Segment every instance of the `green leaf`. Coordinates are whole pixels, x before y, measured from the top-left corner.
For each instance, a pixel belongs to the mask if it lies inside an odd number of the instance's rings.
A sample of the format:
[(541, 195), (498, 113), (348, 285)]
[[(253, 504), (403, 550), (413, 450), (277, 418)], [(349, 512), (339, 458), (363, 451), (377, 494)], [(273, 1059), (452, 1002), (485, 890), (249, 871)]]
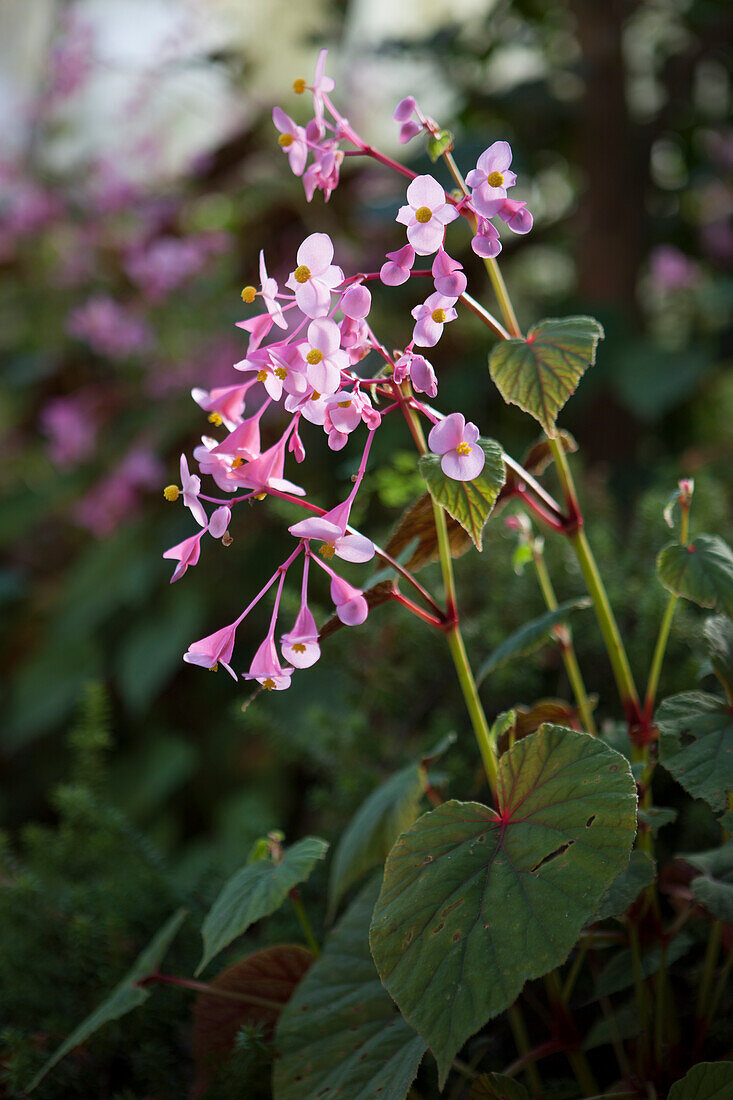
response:
[(530, 1100), (529, 1094), (523, 1085), (512, 1078), (498, 1073), (481, 1074), (472, 1084), (468, 1096), (468, 1100)]
[(659, 748), (659, 759), (664, 766), (692, 797), (705, 799), (715, 811), (726, 810), (726, 793), (733, 788), (733, 714), (726, 702), (717, 696), (701, 692), (687, 692), (665, 699), (656, 712), (655, 721), (660, 733)]
[(274, 1100), (302, 1100), (306, 1097), (346, 1097), (350, 1100), (403, 1100), (414, 1079), (426, 1045), (397, 1012), (381, 984), (369, 953), (368, 928), (380, 880), (369, 883), (347, 910), (326, 943), (322, 956), (312, 966), (281, 1015), (275, 1042), (280, 1055), (274, 1069)]
[(468, 533), (479, 551), (482, 547), (482, 532), (505, 480), (505, 473), (502, 447), (494, 440), (479, 438), (478, 442), (487, 458), (479, 476), (472, 481), (460, 481), (447, 477), (441, 469), (440, 457), (431, 453), (421, 456), (419, 464), (420, 473), (424, 477), (433, 500), (442, 506)]
[[(603, 996), (608, 996), (628, 988), (634, 984), (634, 971), (631, 952), (628, 948), (616, 952), (603, 969), (597, 979), (593, 997), (589, 999), (589, 1003)], [(693, 938), (683, 931), (667, 945), (664, 961), (665, 967), (669, 967), (686, 953), (694, 943)], [(661, 952), (659, 946), (655, 946), (643, 952), (641, 956), (641, 971), (644, 978), (656, 973), (660, 966)]]
[(427, 143), (427, 152), (431, 159), (434, 163), (438, 161), (445, 151), (449, 151), (453, 148), (454, 140), (453, 134), (448, 130), (443, 129), (433, 136), (431, 135)]
[(346, 891), (365, 874), (383, 862), (399, 834), (409, 827), (418, 815), (423, 789), (421, 764), (414, 763), (402, 769), (381, 785), (366, 799), (348, 825), (336, 848), (330, 870), (328, 917), (330, 921)]
[(638, 814), (639, 821), (646, 825), (654, 832), (656, 832), (663, 827), (676, 821), (678, 814), (676, 810), (664, 807), (656, 807), (652, 806), (645, 809), (639, 809)]
[(441, 1085), (465, 1039), (514, 1002), (525, 982), (548, 972), (565, 961), (584, 925), (592, 918), (606, 889), (627, 865), (636, 826), (636, 791), (627, 760), (595, 738), (556, 726), (545, 726), (519, 742), (500, 758), (498, 773), (499, 813), (477, 803), (448, 802), (423, 816), (397, 842), (386, 862), (384, 881), (372, 922), (371, 947), (382, 981), (409, 1023), (423, 1035), (438, 1059)]
[(146, 1001), (151, 991), (136, 984), (156, 971), (187, 915), (186, 909), (179, 909), (168, 921), (138, 957), (130, 970), (100, 1006), (82, 1022), (44, 1065), (28, 1087), (27, 1092), (34, 1090), (52, 1068), (73, 1049), (85, 1042), (104, 1025), (125, 1015)]
[(571, 611), (585, 609), (591, 607), (591, 600), (585, 597), (563, 601), (557, 608), (526, 623), (501, 643), (486, 660), (480, 669), (477, 678), (477, 683), (481, 683), (485, 676), (512, 659), (528, 656), (552, 638), (553, 627), (566, 621)]
[(538, 420), (550, 438), (556, 435), (555, 423), (558, 413), (575, 390), (586, 369), (594, 363), (597, 345), (604, 335), (603, 328), (595, 319), (585, 316), (543, 320), (530, 331), (526, 339), (518, 338), (502, 341), (493, 348), (489, 360), (490, 374), (505, 401), (517, 405)]
[(607, 1044), (612, 1044), (618, 1039), (624, 1040), (634, 1038), (641, 1030), (641, 1022), (638, 1015), (636, 1004), (634, 1002), (614, 1008), (612, 1016), (608, 1019), (604, 1016), (600, 1017), (591, 1027), (583, 1043), (583, 1050), (588, 1051)]
[(655, 861), (645, 852), (633, 851), (626, 867), (610, 886), (602, 899), (597, 912), (593, 919), (598, 921), (613, 917), (621, 917), (644, 889), (654, 881), (656, 870)]
[(726, 543), (717, 536), (699, 535), (686, 546), (676, 543), (669, 544), (660, 553), (657, 560), (657, 573), (662, 584), (675, 595), (682, 596), (703, 607), (719, 608), (733, 618), (733, 553)]
[(723, 686), (729, 699), (733, 700), (733, 623), (730, 619), (722, 616), (708, 618), (704, 626), (703, 632), (713, 670)]
[(238, 870), (226, 883), (201, 926), (204, 945), (203, 957), (196, 972), (197, 976), (217, 954), (237, 937), (241, 935), (255, 922), (279, 909), (293, 887), (306, 880), (319, 860), (323, 859), (328, 848), (328, 842), (316, 837), (306, 837), (284, 851), (282, 859), (279, 863), (263, 860), (248, 864)]
[(700, 1063), (692, 1067), (683, 1079), (677, 1082), (672, 1086), (668, 1095), (668, 1100), (728, 1100), (733, 1093), (733, 1063), (729, 1062)]
[(728, 923), (733, 923), (733, 840), (729, 840), (719, 848), (700, 853), (680, 855), (679, 858), (684, 860), (703, 873), (692, 881), (692, 892), (699, 902), (716, 918)]

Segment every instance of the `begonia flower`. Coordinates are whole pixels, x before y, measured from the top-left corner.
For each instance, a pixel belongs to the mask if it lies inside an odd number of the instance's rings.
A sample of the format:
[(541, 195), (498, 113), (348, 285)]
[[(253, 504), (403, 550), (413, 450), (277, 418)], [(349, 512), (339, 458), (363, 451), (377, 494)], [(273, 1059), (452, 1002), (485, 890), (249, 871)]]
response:
[(414, 355), (411, 350), (406, 350), (400, 358), (396, 361), (393, 375), (395, 382), (400, 383), (409, 377), (412, 385), (416, 391), (425, 393), (433, 399), (438, 394), (437, 380), (434, 369), (428, 360), (420, 355)]
[(413, 343), (420, 347), (431, 347), (437, 344), (443, 333), (444, 325), (457, 318), (457, 313), (454, 307), (455, 299), (446, 297), (436, 292), (430, 295), (423, 304), (416, 307), (412, 310), (412, 315), (416, 322), (413, 332)]
[(487, 218), (493, 217), (500, 209), (506, 196), (506, 189), (516, 183), (516, 175), (509, 170), (512, 160), (512, 151), (508, 142), (496, 141), (478, 157), (477, 167), (467, 174), (466, 182), (472, 190), (471, 199), (477, 212)]
[(533, 227), (533, 216), (526, 208), (526, 201), (506, 199), (496, 214), (507, 224), (512, 231), (518, 234), (527, 234)]
[(186, 457), (183, 453), (180, 459), (181, 490), (184, 504), (191, 512), (195, 520), (204, 528), (207, 524), (207, 516), (202, 504), (198, 499), (201, 489), (201, 482), (199, 476), (190, 474)]
[(291, 526), (288, 531), (296, 538), (314, 539), (324, 544), (318, 551), (324, 559), (330, 559), (335, 555), (348, 562), (363, 563), (371, 560), (375, 552), (374, 545), (367, 537), (355, 532), (347, 533), (348, 522), (352, 501), (348, 499), (322, 516), (312, 516)]
[(445, 233), (445, 226), (457, 218), (459, 214), (453, 205), (447, 202), (444, 188), (431, 175), (421, 175), (412, 180), (407, 189), (408, 205), (401, 207), (395, 220), (407, 227), (407, 239), (418, 255), (430, 255), (442, 245)]
[(441, 247), (438, 251), (432, 265), (432, 273), (436, 291), (446, 297), (457, 298), (466, 290), (467, 280), (460, 262), (454, 259)]
[(235, 642), (235, 636), (238, 623), (234, 623), (198, 641), (192, 643), (182, 658), (185, 662), (216, 671), (218, 664), (222, 665), (235, 681), (238, 679), (230, 664)]
[(360, 625), (365, 621), (368, 615), (368, 605), (361, 589), (355, 587), (333, 572), (330, 590), (331, 598), (336, 608), (338, 618), (346, 625)]
[(172, 559), (179, 563), (175, 568), (170, 583), (174, 583), (182, 577), (190, 566), (196, 566), (200, 556), (200, 542), (205, 530), (202, 530), (165, 551), (162, 555), (164, 559)]
[(382, 266), (380, 272), (380, 278), (383, 284), (389, 286), (395, 286), (400, 285), (408, 280), (415, 260), (415, 251), (411, 245), (407, 244), (397, 251), (387, 253), (387, 260)]
[(248, 672), (241, 677), (246, 680), (256, 679), (266, 690), (286, 690), (290, 685), (290, 681), (294, 671), (292, 667), (281, 668), (276, 649), (273, 634), (269, 633), (256, 652)]
[(306, 166), (308, 151), (305, 132), (302, 127), (298, 126), (280, 107), (274, 107), (272, 115), (273, 121), (280, 134), (278, 142), (284, 153), (288, 156), (290, 167), (294, 175), (301, 176)]
[(248, 390), (254, 385), (257, 380), (253, 379), (244, 383), (232, 386), (215, 388), (209, 391), (196, 387), (191, 390), (191, 395), (194, 401), (205, 411), (218, 415), (226, 428), (232, 430), (237, 424), (241, 422)]
[(339, 388), (341, 371), (347, 369), (349, 364), (348, 355), (340, 348), (341, 336), (338, 325), (330, 319), (322, 318), (311, 322), (308, 328), (308, 337), (309, 349), (305, 355), (308, 382), (321, 394), (332, 394)]
[(433, 426), (428, 437), (428, 444), (433, 453), (441, 456), (441, 468), (444, 474), (454, 480), (467, 481), (475, 479), (481, 472), (485, 463), (485, 455), (482, 447), (478, 445), (479, 431), (475, 424), (466, 422), (462, 414), (457, 412), (451, 414)]
[(501, 251), (502, 246), (498, 232), (492, 222), (480, 215), (477, 219), (477, 231), (471, 242), (471, 247), (475, 254), (483, 258), (495, 258)]
[(318, 640), (318, 632), (314, 618), (308, 607), (304, 603), (301, 607), (292, 629), (281, 636), (281, 651), (285, 660), (298, 669), (310, 668), (320, 658), (320, 646)]

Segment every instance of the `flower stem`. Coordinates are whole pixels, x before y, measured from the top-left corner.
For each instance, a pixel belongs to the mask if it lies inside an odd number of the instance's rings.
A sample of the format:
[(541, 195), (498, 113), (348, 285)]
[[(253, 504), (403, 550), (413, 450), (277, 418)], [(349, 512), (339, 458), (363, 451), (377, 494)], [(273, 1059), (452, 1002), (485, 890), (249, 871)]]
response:
[(236, 1001), (246, 1004), (250, 1004), (279, 1011), (285, 1007), (283, 1003), (252, 995), (240, 993), (224, 989), (202, 982), (190, 979), (186, 979), (160, 973), (155, 973), (143, 979), (137, 984), (142, 986), (158, 982), (192, 990), (199, 993)]
[(650, 717), (653, 712), (655, 700), (665, 652), (678, 597), (670, 593), (661, 623), (650, 670), (645, 696), (644, 708), (646, 716)]
[(290, 898), (291, 902), (309, 948), (316, 957), (320, 956), (321, 950), (312, 928), (300, 896), (300, 892), (296, 886), (290, 892)]
[(529, 1084), (533, 1100), (541, 1100), (544, 1096), (544, 1091), (539, 1073), (534, 1062), (529, 1060), (532, 1050), (521, 1009), (517, 1001), (507, 1009), (508, 1020), (515, 1042), (518, 1051), (522, 1058), (527, 1059), (523, 1067)]

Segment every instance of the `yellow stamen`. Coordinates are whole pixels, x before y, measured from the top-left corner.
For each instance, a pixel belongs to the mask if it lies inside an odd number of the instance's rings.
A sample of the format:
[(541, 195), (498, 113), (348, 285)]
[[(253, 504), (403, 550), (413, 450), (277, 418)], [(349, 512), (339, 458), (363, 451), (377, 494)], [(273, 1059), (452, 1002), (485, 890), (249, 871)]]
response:
[(232, 460), (232, 468), (238, 468), (244, 464), (244, 459), (238, 456)]
[(311, 396), (311, 401), (315, 401), (320, 399), (321, 395), (318, 391), (314, 390), (312, 395)]
[(332, 559), (335, 553), (335, 548), (334, 544), (330, 543), (325, 543), (319, 548), (319, 552), (324, 559), (328, 560)]
[(306, 82), (304, 78), (297, 78), (293, 83), (293, 91), (297, 94), (303, 94), (307, 86)]
[(286, 369), (282, 367), (277, 367), (279, 368), (275, 368), (274, 373), (280, 380), (286, 380), (288, 373)]
[(257, 373), (256, 378), (257, 382), (264, 383), (267, 379), (267, 371), (263, 369)]
[(210, 667), (209, 671), (213, 672), (217, 672), (218, 670), (218, 662), (217, 662), (212, 666)]
[(209, 414), (208, 419), (210, 423), (215, 426), (221, 426), (223, 422), (220, 414), (214, 411)]
[(432, 212), (428, 206), (420, 206), (415, 212), (415, 217), (418, 222), (423, 224), (429, 222), (432, 217)]
[(164, 488), (163, 493), (165, 500), (171, 502), (175, 502), (178, 498), (180, 494), (180, 491), (178, 486), (172, 484)]
[(276, 687), (274, 680), (268, 676), (262, 683), (262, 687), (268, 691), (272, 691)]
[(254, 286), (248, 285), (241, 290), (241, 298), (246, 304), (250, 304), (254, 301), (256, 294), (256, 289)]
[(446, 312), (442, 309), (437, 309), (432, 312), (431, 316), (433, 321), (437, 323), (441, 324), (445, 323), (446, 319)]
[(305, 644), (301, 643), (294, 643), (291, 648), (294, 652), (299, 653), (303, 653), (307, 650)]
[(499, 188), (503, 186), (504, 182), (504, 177), (502, 173), (498, 171), (492, 171), (487, 178), (488, 185), (493, 188)]
[(295, 281), (301, 284), (305, 284), (311, 277), (311, 270), (305, 265), (299, 265), (294, 272)]
[(350, 399), (346, 401), (336, 403), (338, 407), (343, 408), (349, 408), (351, 404), (351, 403)]
[(470, 454), (472, 449), (469, 444), (465, 442), (461, 442), (456, 448), (456, 452), (460, 455), (465, 456)]
[(311, 365), (315, 365), (319, 363), (323, 360), (323, 354), (321, 350), (313, 347), (306, 356), (306, 361)]
[(254, 500), (255, 499), (261, 501), (265, 499), (268, 493), (264, 492), (260, 492), (262, 493), (255, 494)]
[(279, 136), (278, 140), (278, 144), (283, 148), (287, 148), (292, 144), (294, 139), (292, 134), (284, 133)]

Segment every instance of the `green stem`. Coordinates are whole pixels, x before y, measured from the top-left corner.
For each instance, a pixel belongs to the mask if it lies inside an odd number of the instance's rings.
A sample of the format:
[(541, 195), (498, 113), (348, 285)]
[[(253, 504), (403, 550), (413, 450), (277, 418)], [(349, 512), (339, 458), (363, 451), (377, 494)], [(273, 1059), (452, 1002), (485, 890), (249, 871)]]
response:
[(290, 894), (291, 901), (298, 920), (309, 948), (316, 957), (320, 957), (321, 951), (320, 946), (314, 934), (298, 891), (295, 887)]
[[(567, 1050), (566, 1055), (580, 1087), (583, 1097), (598, 1093), (598, 1087), (585, 1054), (581, 1049)], [(551, 1009), (555, 1012), (563, 1013), (572, 1029), (577, 1032), (571, 1014), (563, 1000), (563, 992), (557, 971), (552, 971), (545, 976), (545, 984)]]
[(705, 1020), (708, 1013), (708, 1000), (712, 986), (715, 970), (717, 964), (722, 935), (722, 921), (716, 920), (713, 925), (707, 946), (700, 983), (697, 1006), (697, 1015), (700, 1020)]
[(644, 980), (641, 959), (640, 945), (636, 929), (633, 924), (628, 923), (628, 928), (636, 1002), (641, 1026), (639, 1041), (639, 1057), (641, 1063), (638, 1067), (640, 1076), (644, 1077), (649, 1050), (648, 1044), (649, 1034), (647, 1025), (649, 1014), (649, 1007), (648, 992)]
[(678, 597), (674, 594), (670, 594), (661, 623), (650, 670), (648, 682), (646, 690), (644, 708), (647, 715), (652, 716), (662, 665)]
[[(588, 699), (585, 686), (574, 648), (570, 628), (564, 625), (563, 630), (564, 636), (560, 641), (561, 656), (575, 697), (584, 730), (596, 737), (597, 731)], [(546, 605), (550, 611), (557, 610), (558, 602), (538, 540), (534, 539), (532, 543), (532, 555), (536, 572)]]
[(665, 1000), (666, 984), (666, 946), (663, 942), (660, 946), (660, 961), (655, 982), (655, 992), (656, 996), (654, 1030), (654, 1048), (656, 1064), (660, 1069), (663, 1065), (664, 1053)]
[[(508, 1020), (518, 1052), (524, 1057), (528, 1056), (532, 1050), (521, 1009), (517, 1001), (507, 1011)], [(543, 1100), (544, 1090), (540, 1076), (534, 1061), (528, 1061), (524, 1068), (533, 1100)]]
[(284, 1003), (275, 1001), (249, 994), (245, 994), (236, 992), (191, 979), (186, 979), (160, 973), (156, 973), (136, 983), (141, 986), (157, 982), (192, 990), (199, 993), (275, 1010), (279, 1012), (284, 1008)]
[(714, 991), (710, 1000), (705, 1020), (706, 1028), (715, 1013), (728, 981), (733, 963), (733, 950), (731, 950), (722, 969)]
[(561, 990), (561, 998), (563, 1005), (567, 1005), (573, 991), (589, 949), (589, 943), (586, 940), (579, 945), (575, 958)]

